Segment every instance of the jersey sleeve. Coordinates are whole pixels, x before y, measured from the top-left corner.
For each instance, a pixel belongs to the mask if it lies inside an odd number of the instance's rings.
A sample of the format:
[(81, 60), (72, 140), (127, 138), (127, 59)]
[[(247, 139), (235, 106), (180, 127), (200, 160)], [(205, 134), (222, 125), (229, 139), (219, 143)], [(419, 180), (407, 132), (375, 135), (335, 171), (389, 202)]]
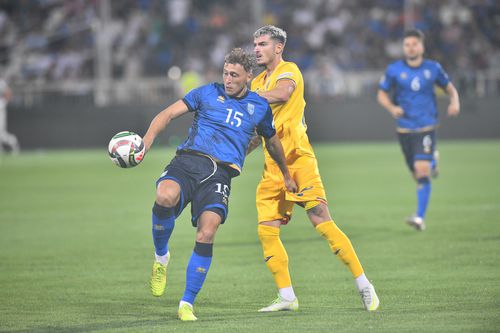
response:
[(447, 86), (450, 81), (448, 75), (439, 63), (436, 63), (437, 76), (436, 77), (436, 82), (440, 87), (444, 88)]
[(387, 67), (387, 68), (384, 75), (381, 78), (379, 82), (379, 89), (386, 91), (388, 91), (393, 87), (395, 80), (390, 67)]
[(203, 87), (199, 87), (192, 90), (186, 94), (182, 100), (186, 105), (188, 108), (190, 112), (194, 112), (200, 108), (201, 104), (201, 99)]
[(271, 108), (268, 105), (268, 108), (265, 114), (265, 115), (261, 121), (257, 126), (257, 134), (265, 138), (269, 138), (273, 137), (276, 133), (276, 131), (274, 125), (274, 120)]
[(294, 65), (290, 63), (287, 64), (280, 68), (280, 74), (279, 72), (276, 78), (276, 82), (283, 79), (287, 79), (291, 80), (297, 85), (299, 78), (300, 73), (296, 65)]

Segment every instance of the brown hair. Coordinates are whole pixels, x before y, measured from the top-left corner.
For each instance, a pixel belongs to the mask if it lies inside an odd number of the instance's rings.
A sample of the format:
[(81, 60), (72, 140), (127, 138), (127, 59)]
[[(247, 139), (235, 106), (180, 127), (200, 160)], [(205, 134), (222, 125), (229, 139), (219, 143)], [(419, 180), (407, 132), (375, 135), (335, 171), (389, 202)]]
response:
[(225, 56), (224, 61), (225, 63), (234, 64), (240, 64), (244, 68), (246, 72), (252, 72), (256, 65), (256, 60), (254, 55), (246, 52), (241, 48), (234, 48)]

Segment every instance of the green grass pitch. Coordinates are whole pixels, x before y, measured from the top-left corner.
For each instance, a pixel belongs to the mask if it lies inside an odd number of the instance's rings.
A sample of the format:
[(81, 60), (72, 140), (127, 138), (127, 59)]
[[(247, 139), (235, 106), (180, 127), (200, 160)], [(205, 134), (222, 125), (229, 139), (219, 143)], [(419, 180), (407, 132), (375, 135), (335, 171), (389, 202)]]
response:
[(171, 254), (166, 294), (160, 298), (151, 297), (148, 285), (153, 257), (150, 216), (154, 195), (154, 182), (173, 154), (173, 150), (157, 146), (139, 167), (119, 170), (107, 157), (105, 149), (23, 153), (19, 156), (0, 156), (0, 331), (73, 332), (152, 332), (487, 332), (499, 331), (500, 324), (500, 141), (440, 141), (441, 175), (434, 183), (426, 231), (419, 234), (404, 224), (404, 218), (415, 211), (415, 186), (406, 169), (397, 143), (315, 145), (320, 168), (335, 221), (352, 240), (368, 276), (377, 289), (381, 302), (380, 310), (375, 313), (364, 312), (350, 275), (311, 226), (303, 212), (296, 208), (292, 222), (282, 229), (282, 238), (289, 253), (292, 278), (300, 303), (300, 311), (293, 313), (260, 314), (255, 311), (276, 298), (274, 283), (264, 263), (256, 232), (255, 189), (262, 171), (262, 154), (258, 150), (248, 158), (243, 175), (233, 180), (228, 222), (217, 233), (212, 267), (195, 305), (198, 323), (183, 323), (176, 319), (177, 306), (184, 288), (186, 265), (194, 244), (194, 230), (190, 224), (189, 208), (178, 220), (170, 244)]

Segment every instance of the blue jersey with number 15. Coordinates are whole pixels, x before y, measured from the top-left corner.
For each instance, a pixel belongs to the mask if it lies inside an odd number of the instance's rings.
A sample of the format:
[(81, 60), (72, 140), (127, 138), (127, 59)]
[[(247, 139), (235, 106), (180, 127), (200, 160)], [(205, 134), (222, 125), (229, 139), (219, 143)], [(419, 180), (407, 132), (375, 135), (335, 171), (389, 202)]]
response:
[(242, 168), (249, 143), (256, 130), (258, 134), (266, 138), (273, 137), (275, 133), (272, 111), (266, 100), (255, 93), (250, 91), (240, 98), (229, 97), (225, 92), (223, 84), (213, 83), (192, 90), (182, 99), (190, 111), (195, 112), (194, 120), (189, 132), (188, 138), (179, 146), (177, 150), (191, 150), (208, 155), (219, 161), (233, 166), (240, 172)]
[(388, 92), (393, 90), (393, 100), (394, 104), (398, 105), (404, 110), (404, 115), (396, 120), (398, 129), (414, 131), (424, 128), (434, 127), (438, 121), (438, 116), (434, 88), (435, 83), (442, 88), (445, 88), (449, 82), (448, 76), (439, 63), (431, 60), (424, 59), (421, 65), (417, 67), (411, 67), (403, 60), (396, 61), (388, 66), (385, 74), (380, 81), (379, 88)]

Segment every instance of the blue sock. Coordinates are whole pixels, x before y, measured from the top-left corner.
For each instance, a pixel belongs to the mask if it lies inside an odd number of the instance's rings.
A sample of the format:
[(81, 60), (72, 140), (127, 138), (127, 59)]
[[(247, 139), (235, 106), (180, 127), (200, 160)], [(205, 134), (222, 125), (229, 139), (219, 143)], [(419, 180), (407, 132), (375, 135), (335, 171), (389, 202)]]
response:
[(431, 185), (429, 177), (425, 177), (417, 179), (418, 184), (417, 187), (417, 210), (416, 215), (419, 217), (424, 218), (429, 201), (431, 192)]
[(198, 293), (202, 287), (211, 264), (213, 244), (199, 243), (197, 241), (188, 265), (186, 273), (186, 286), (182, 300), (191, 304), (193, 304)]
[(156, 254), (160, 256), (165, 255), (168, 251), (168, 242), (174, 228), (175, 222), (175, 218), (174, 209), (162, 206), (161, 206), (155, 202), (152, 211), (152, 232), (155, 249)]

